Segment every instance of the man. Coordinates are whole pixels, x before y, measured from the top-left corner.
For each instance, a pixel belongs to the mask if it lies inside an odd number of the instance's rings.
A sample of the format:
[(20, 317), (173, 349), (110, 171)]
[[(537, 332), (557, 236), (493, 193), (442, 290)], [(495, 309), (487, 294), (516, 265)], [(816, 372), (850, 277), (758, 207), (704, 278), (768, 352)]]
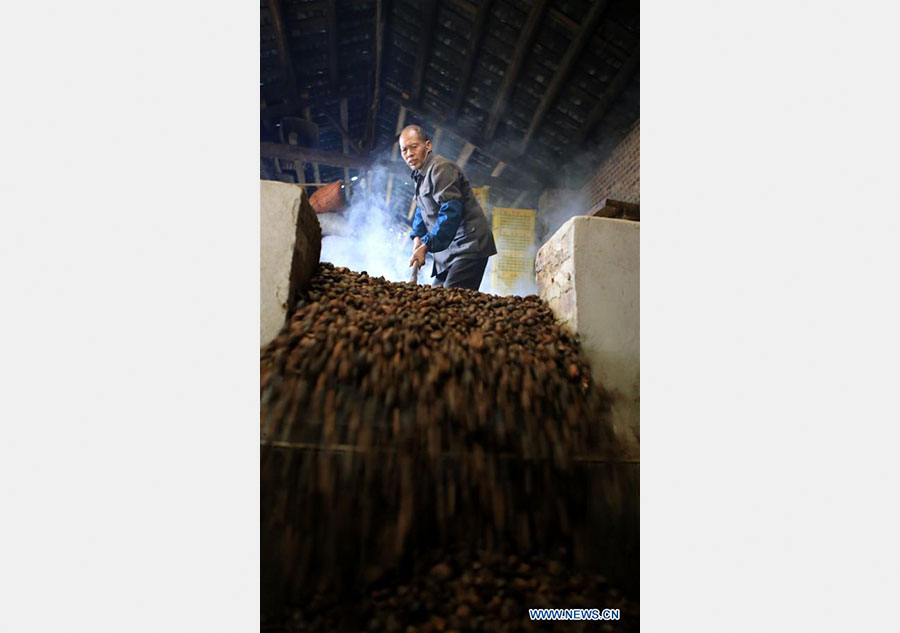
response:
[(459, 287), (479, 290), (488, 258), (498, 252), (484, 212), (477, 200), (467, 179), (458, 166), (449, 160), (432, 152), (432, 144), (421, 126), (409, 125), (400, 133), (399, 146), (404, 160), (413, 171), (412, 177), (416, 184), (416, 209), (410, 234), (414, 242), (410, 267), (417, 261), (424, 266), (426, 252), (432, 253), (433, 263), (432, 275), (435, 279), (432, 286)]

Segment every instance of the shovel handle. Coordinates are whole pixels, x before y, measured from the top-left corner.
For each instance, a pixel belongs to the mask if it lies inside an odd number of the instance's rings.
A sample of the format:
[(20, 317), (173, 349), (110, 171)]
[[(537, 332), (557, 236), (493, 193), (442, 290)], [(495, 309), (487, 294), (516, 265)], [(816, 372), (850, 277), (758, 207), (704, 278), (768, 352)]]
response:
[(417, 284), (417, 278), (420, 267), (420, 264), (418, 260), (416, 260), (413, 265), (413, 268), (410, 280), (410, 283)]

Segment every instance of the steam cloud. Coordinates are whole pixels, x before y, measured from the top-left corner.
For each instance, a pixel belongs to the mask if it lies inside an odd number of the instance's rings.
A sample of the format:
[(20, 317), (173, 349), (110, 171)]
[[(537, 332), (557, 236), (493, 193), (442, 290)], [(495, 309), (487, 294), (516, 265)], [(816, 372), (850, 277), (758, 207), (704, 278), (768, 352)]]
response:
[(546, 208), (542, 208), (536, 219), (536, 230), (539, 247), (543, 245), (567, 220), (575, 216), (586, 214), (590, 209), (590, 204), (588, 196), (579, 190), (557, 189), (556, 197)]
[[(408, 229), (391, 216), (385, 204), (385, 196), (388, 174), (385, 169), (373, 169), (368, 172), (369, 183), (362, 178), (352, 185), (349, 206), (344, 212), (323, 214), (319, 218), (323, 228), (323, 236), (320, 260), (330, 262), (336, 266), (343, 266), (355, 271), (397, 282), (408, 281), (412, 271), (408, 264), (411, 254), (411, 242), (407, 237)], [(395, 176), (394, 187), (395, 191), (401, 184)], [(425, 266), (430, 271), (430, 263)]]

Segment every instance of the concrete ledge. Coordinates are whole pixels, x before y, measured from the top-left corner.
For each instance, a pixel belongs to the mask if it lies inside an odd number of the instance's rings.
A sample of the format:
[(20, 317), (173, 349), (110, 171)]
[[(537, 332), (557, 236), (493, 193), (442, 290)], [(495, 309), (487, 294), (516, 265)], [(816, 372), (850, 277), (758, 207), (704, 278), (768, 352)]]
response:
[(284, 324), (287, 313), (296, 299), (297, 294), (309, 280), (318, 265), (321, 249), (321, 228), (303, 189), (295, 184), (263, 180), (260, 183), (260, 236), (261, 240), (260, 263), (260, 345), (264, 346), (275, 337)]
[(639, 223), (625, 220), (582, 216), (576, 216), (563, 224), (538, 252), (535, 268), (538, 294), (547, 301), (557, 318), (579, 335), (583, 349), (591, 364), (594, 379), (613, 396), (613, 422), (630, 457), (639, 458), (640, 418), (640, 308)]

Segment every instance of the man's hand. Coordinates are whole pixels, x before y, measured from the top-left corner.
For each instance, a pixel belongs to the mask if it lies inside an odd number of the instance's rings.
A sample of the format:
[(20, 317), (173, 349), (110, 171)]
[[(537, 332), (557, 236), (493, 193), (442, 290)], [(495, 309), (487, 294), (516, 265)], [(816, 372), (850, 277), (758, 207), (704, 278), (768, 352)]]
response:
[(418, 261), (421, 268), (425, 263), (425, 255), (428, 250), (428, 244), (421, 244), (421, 240), (419, 238), (415, 238), (414, 249), (412, 256), (409, 262), (409, 266), (412, 267), (414, 262)]

